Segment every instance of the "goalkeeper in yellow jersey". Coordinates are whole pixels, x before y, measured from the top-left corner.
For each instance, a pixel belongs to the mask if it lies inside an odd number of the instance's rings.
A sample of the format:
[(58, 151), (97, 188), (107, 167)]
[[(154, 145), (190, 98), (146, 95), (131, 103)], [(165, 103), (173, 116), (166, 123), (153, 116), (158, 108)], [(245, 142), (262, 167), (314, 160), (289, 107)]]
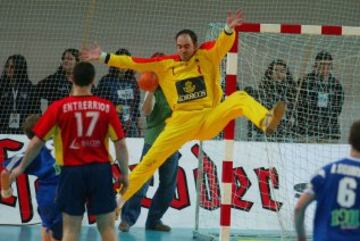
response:
[(273, 109), (269, 111), (244, 91), (237, 91), (221, 102), (222, 92), (220, 84), (220, 62), (233, 45), (235, 38), (234, 27), (243, 23), (242, 12), (228, 13), (226, 27), (216, 41), (207, 42), (198, 47), (196, 34), (190, 30), (182, 30), (176, 36), (176, 48), (177, 52), (175, 55), (151, 58), (150, 59), (116, 55), (103, 52), (98, 45), (81, 51), (81, 57), (83, 61), (99, 60), (110, 66), (126, 69), (132, 69), (139, 72), (152, 71), (157, 74), (160, 86), (173, 112), (171, 117), (166, 120), (166, 126), (143, 159), (132, 172), (129, 177), (129, 186), (120, 203), (125, 202), (140, 189), (143, 185), (163, 163), (166, 159), (188, 141), (196, 139), (205, 140), (213, 138), (226, 126), (228, 122), (238, 117), (244, 116), (265, 132), (269, 134), (274, 132), (282, 117), (286, 107), (284, 102), (278, 102)]

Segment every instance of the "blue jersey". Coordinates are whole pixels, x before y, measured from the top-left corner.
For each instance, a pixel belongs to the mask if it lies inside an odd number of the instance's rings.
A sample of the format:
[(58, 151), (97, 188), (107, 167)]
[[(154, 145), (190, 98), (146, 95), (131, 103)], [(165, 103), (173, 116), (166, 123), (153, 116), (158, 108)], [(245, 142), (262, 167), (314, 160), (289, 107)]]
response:
[[(59, 177), (60, 169), (56, 165), (55, 160), (48, 149), (45, 147), (43, 147), (38, 155), (25, 170), (24, 173), (29, 175), (33, 175), (38, 177), (38, 188), (36, 194), (36, 198), (39, 206), (49, 204), (54, 202), (56, 194), (56, 189), (59, 181)], [(12, 169), (18, 165), (21, 161), (23, 156), (16, 156), (5, 161), (4, 166), (8, 169)]]
[(360, 159), (346, 158), (327, 165), (320, 170), (311, 180), (311, 188), (315, 195), (317, 203), (314, 224), (314, 241), (356, 241), (360, 240)]

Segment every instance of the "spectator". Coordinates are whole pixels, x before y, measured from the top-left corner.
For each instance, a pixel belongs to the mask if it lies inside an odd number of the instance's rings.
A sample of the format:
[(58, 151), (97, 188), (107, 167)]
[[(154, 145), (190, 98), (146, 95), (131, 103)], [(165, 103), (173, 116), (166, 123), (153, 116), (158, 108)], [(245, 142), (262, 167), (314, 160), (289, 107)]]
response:
[(324, 241), (328, 240), (335, 241), (358, 241), (360, 237), (360, 225), (359, 221), (360, 197), (360, 121), (357, 121), (352, 124), (349, 137), (350, 148), (350, 156), (331, 163), (320, 169), (316, 175), (312, 177), (310, 186), (300, 197), (295, 207), (295, 228), (297, 233), (298, 241), (306, 241), (306, 235), (304, 225), (305, 212), (310, 203), (315, 200), (317, 204), (315, 214), (313, 230), (313, 241)]
[(320, 51), (315, 58), (314, 70), (299, 81), (300, 90), (298, 108), (298, 130), (301, 135), (310, 137), (314, 141), (337, 141), (340, 137), (340, 129), (338, 117), (341, 113), (344, 100), (344, 92), (340, 81), (331, 74), (331, 70), (333, 66), (333, 59), (330, 53), (325, 51)]
[(1, 75), (0, 88), (0, 134), (23, 134), (21, 128), (21, 124), (28, 115), (39, 111), (35, 104), (34, 87), (28, 76), (27, 65), (25, 57), (21, 55), (13, 55), (8, 57)]
[[(114, 67), (109, 67), (108, 74), (102, 77), (95, 92), (97, 96), (110, 100), (116, 107), (116, 109), (127, 137), (136, 137), (140, 136), (139, 127), (139, 121), (140, 113), (139, 108), (140, 98), (140, 94), (135, 75), (134, 70), (122, 69)], [(116, 51), (116, 55), (124, 55), (131, 56), (130, 52), (126, 49), (122, 48)]]
[[(152, 200), (147, 217), (146, 224), (146, 229), (150, 229), (160, 231), (169, 231), (172, 229), (169, 226), (162, 223), (161, 219), (169, 207), (175, 193), (178, 167), (178, 160), (180, 156), (180, 152), (175, 152), (159, 167), (159, 177), (160, 183)], [(168, 104), (160, 87), (159, 87), (153, 92), (146, 92), (142, 108), (142, 110), (146, 117), (146, 125), (143, 152), (142, 156), (145, 156), (151, 146), (165, 126), (165, 120), (170, 117), (172, 112)], [(136, 222), (140, 214), (141, 208), (141, 201), (145, 196), (149, 186), (149, 182), (147, 182), (135, 195), (126, 202), (122, 209), (121, 216), (121, 222), (118, 229), (126, 233), (132, 225)], [(163, 56), (163, 53), (156, 53), (151, 57)]]
[(37, 97), (39, 102), (38, 105), (43, 113), (51, 103), (64, 97), (68, 96), (72, 88), (72, 83), (70, 78), (72, 73), (75, 66), (79, 61), (79, 50), (70, 48), (64, 51), (61, 58), (61, 63), (56, 72), (53, 74), (40, 81), (39, 82), (36, 87)]
[[(265, 72), (263, 77), (260, 82), (257, 93), (250, 91), (246, 91), (266, 107), (270, 108), (279, 101), (285, 101), (287, 105), (287, 111), (285, 117), (281, 121), (276, 132), (272, 135), (267, 137), (267, 140), (278, 141), (286, 141), (292, 138), (293, 128), (293, 121), (295, 118), (293, 110), (296, 96), (296, 84), (290, 71), (285, 61), (280, 59), (275, 59), (270, 63)], [(255, 130), (255, 140), (264, 140), (264, 136), (262, 131), (249, 122), (251, 124), (250, 131)]]

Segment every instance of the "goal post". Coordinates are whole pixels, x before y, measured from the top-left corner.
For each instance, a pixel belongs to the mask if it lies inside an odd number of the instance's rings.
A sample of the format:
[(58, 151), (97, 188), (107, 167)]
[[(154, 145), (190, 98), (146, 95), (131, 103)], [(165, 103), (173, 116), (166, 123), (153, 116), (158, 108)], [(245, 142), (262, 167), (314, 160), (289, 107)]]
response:
[[(286, 64), (295, 84), (295, 92), (293, 96), (293, 118), (297, 121), (297, 116), (303, 111), (309, 111), (302, 106), (301, 93), (310, 93), (315, 90), (305, 88), (303, 82), (308, 73), (313, 72), (318, 60), (319, 53), (326, 52), (331, 54), (332, 65), (330, 70), (332, 75), (343, 86), (344, 98), (339, 116), (340, 134), (339, 138), (324, 138), (319, 135), (315, 137), (297, 133), (298, 128), (289, 128), (285, 130), (286, 138), (267, 137), (256, 131), (243, 119), (230, 122), (224, 132), (224, 140), (213, 140), (203, 143), (204, 166), (209, 165), (209, 157), (213, 158), (212, 163), (217, 170), (201, 175), (206, 178), (199, 181), (210, 190), (199, 190), (199, 225), (195, 231), (198, 237), (227, 241), (239, 236), (256, 236), (275, 237), (286, 240), (295, 235), (293, 224), (293, 209), (297, 199), (316, 170), (325, 164), (348, 154), (347, 135), (350, 124), (359, 117), (359, 108), (356, 104), (359, 100), (353, 89), (359, 87), (358, 81), (360, 60), (359, 50), (360, 38), (360, 28), (349, 26), (324, 26), (292, 24), (273, 24), (245, 23), (236, 28), (237, 40), (227, 56), (225, 69), (226, 79), (224, 90), (226, 97), (238, 89), (257, 89), (260, 84), (266, 70), (274, 59), (282, 59)], [(224, 24), (212, 23), (209, 28), (207, 39), (216, 37)], [(307, 211), (306, 228), (310, 236), (312, 227), (312, 215), (315, 204)], [(219, 206), (210, 208), (200, 201), (218, 198)], [(266, 95), (255, 96), (260, 103), (267, 104)], [(217, 187), (211, 187), (209, 180), (216, 178), (220, 181)], [(217, 219), (219, 229), (216, 233), (210, 227)], [(307, 128), (306, 122), (295, 122), (294, 126), (300, 125), (303, 130)], [(322, 112), (317, 115), (312, 112), (312, 118), (321, 118)], [(258, 138), (249, 135), (249, 130), (256, 133)], [(218, 189), (219, 196), (210, 194)], [(215, 177), (209, 177), (216, 172), (221, 174)], [(217, 202), (212, 200), (212, 204)]]

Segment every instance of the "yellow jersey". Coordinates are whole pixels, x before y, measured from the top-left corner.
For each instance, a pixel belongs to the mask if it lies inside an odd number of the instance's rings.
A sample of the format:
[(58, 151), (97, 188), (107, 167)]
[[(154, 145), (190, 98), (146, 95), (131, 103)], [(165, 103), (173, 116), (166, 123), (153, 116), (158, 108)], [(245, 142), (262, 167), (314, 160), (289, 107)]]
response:
[(199, 110), (216, 106), (220, 103), (222, 95), (222, 90), (220, 84), (220, 64), (222, 59), (233, 45), (235, 38), (235, 33), (230, 34), (223, 31), (219, 36), (217, 40), (204, 43), (198, 48), (189, 61), (182, 61), (178, 55), (173, 55), (150, 58), (142, 58), (111, 54), (106, 60), (109, 66), (117, 67), (127, 69), (132, 69), (139, 72), (152, 71), (156, 73), (159, 79), (159, 83), (172, 111), (181, 110)]

